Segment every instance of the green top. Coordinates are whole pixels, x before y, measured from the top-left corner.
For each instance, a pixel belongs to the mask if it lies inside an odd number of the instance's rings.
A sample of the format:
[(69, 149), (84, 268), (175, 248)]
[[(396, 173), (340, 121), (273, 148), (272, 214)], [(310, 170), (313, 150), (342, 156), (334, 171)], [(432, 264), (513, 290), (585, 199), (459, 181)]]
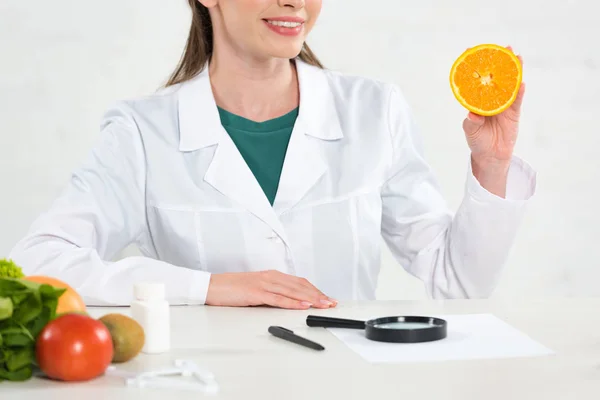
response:
[(256, 122), (231, 113), (219, 107), (221, 123), (232, 139), (263, 190), (271, 205), (273, 205), (277, 191), (287, 149), (292, 132), (298, 113), (298, 108), (282, 116), (263, 122)]

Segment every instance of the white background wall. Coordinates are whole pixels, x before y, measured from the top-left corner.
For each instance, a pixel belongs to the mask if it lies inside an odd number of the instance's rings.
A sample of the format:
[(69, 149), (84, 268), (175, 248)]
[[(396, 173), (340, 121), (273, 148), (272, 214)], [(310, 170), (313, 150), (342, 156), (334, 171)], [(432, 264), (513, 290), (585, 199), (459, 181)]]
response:
[[(507, 270), (496, 297), (541, 296), (600, 296), (600, 213), (597, 206), (600, 183), (600, 130), (598, 124), (600, 103), (600, 19), (596, 0), (506, 0), (501, 2), (422, 0), (409, 2), (394, 0), (325, 0), (323, 14), (310, 43), (329, 68), (395, 82), (403, 88), (414, 109), (425, 138), (429, 160), (438, 173), (451, 207), (457, 207), (462, 197), (468, 153), (460, 125), (465, 114), (449, 92), (448, 74), (453, 61), (466, 47), (485, 42), (511, 45), (525, 57), (525, 81), (529, 84), (517, 152), (539, 171), (538, 189), (512, 253)], [(106, 0), (99, 2), (72, 0), (0, 0), (0, 181), (4, 190), (0, 199), (0, 256), (7, 254), (35, 217), (49, 205), (88, 150), (98, 131), (99, 118), (106, 107), (115, 100), (152, 92), (162, 83), (177, 61), (187, 33), (189, 18), (186, 0)], [(385, 251), (379, 296), (383, 298), (423, 298), (421, 285), (402, 271)]]

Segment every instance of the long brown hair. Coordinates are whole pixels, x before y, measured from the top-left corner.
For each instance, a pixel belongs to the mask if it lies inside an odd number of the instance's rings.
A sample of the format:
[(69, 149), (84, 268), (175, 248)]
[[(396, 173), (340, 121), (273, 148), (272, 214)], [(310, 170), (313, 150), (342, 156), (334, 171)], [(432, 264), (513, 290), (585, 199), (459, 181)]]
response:
[[(167, 87), (181, 83), (193, 78), (205, 68), (209, 61), (212, 55), (214, 42), (211, 18), (208, 9), (197, 0), (188, 0), (190, 6), (192, 10), (192, 21), (185, 49), (177, 67), (170, 77), (166, 85)], [(320, 68), (324, 68), (319, 60), (305, 42), (298, 58), (307, 63)]]

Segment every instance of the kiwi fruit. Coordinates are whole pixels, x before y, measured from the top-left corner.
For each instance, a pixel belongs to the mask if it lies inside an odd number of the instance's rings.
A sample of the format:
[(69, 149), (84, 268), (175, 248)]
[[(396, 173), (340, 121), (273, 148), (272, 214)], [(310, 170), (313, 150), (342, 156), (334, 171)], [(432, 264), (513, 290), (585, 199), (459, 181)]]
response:
[(114, 353), (112, 363), (123, 363), (132, 359), (138, 355), (144, 346), (145, 338), (144, 330), (138, 322), (131, 318), (121, 314), (114, 313), (102, 316), (99, 320), (107, 327), (111, 335), (113, 343)]

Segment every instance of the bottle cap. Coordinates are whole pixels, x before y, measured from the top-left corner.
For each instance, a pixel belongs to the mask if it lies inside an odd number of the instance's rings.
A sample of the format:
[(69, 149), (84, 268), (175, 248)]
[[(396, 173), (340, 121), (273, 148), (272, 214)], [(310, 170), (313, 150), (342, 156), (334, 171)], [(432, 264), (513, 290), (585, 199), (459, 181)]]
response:
[(165, 298), (165, 287), (163, 283), (158, 283), (143, 282), (134, 285), (134, 295), (136, 299), (141, 301), (156, 300), (161, 300)]

